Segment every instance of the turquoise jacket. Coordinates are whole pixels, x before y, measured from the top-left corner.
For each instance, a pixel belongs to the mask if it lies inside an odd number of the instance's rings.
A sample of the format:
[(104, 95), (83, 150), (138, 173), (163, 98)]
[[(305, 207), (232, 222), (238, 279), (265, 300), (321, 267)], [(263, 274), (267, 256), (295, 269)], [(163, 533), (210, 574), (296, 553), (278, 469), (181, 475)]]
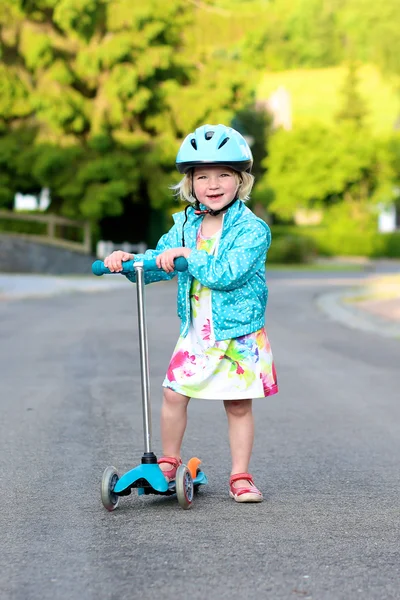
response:
[[(188, 217), (184, 227), (185, 246), (192, 250), (188, 259), (188, 270), (184, 272), (165, 273), (163, 270), (144, 273), (145, 284), (170, 279), (178, 275), (177, 311), (181, 322), (180, 335), (185, 336), (188, 332), (191, 314), (190, 291), (193, 277), (211, 290), (211, 299), (213, 328), (216, 341), (239, 337), (257, 330), (264, 326), (268, 293), (265, 274), (266, 255), (271, 242), (271, 233), (267, 224), (256, 216), (242, 201), (237, 200), (224, 215), (220, 240), (215, 255), (209, 255), (205, 250), (196, 250), (196, 238), (203, 216), (195, 214), (190, 207), (187, 212)], [(134, 259), (153, 258), (165, 250), (182, 246), (182, 234), (185, 215), (183, 211), (173, 215), (174, 225), (159, 241), (155, 250), (148, 250), (143, 254), (136, 254)], [(131, 281), (135, 281), (135, 272), (127, 276)]]

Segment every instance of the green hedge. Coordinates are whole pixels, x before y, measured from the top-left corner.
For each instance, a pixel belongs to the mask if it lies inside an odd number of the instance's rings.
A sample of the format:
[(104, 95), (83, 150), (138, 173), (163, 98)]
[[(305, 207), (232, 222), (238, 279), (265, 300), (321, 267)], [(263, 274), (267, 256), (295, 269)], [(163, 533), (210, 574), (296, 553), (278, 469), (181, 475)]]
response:
[(357, 223), (345, 231), (326, 227), (301, 227), (280, 225), (271, 227), (272, 235), (272, 244), (267, 257), (270, 262), (295, 263), (308, 262), (316, 256), (362, 256), (374, 258), (400, 258), (400, 231), (391, 233), (381, 233), (371, 230), (362, 231), (357, 228)]
[(0, 218), (0, 232), (5, 233), (15, 233), (37, 235), (42, 235), (46, 234), (47, 230), (47, 224), (45, 223), (16, 220), (6, 219)]
[[(4, 233), (23, 234), (41, 236), (46, 236), (48, 229), (47, 223), (36, 222), (34, 221), (13, 220), (5, 218), (0, 218), (0, 233)], [(55, 237), (70, 241), (83, 242), (83, 231), (81, 228), (71, 225), (57, 224), (55, 227)]]
[(311, 238), (304, 236), (289, 233), (288, 235), (283, 235), (275, 237), (268, 253), (268, 263), (288, 263), (292, 264), (297, 263), (305, 263), (309, 262), (316, 257), (318, 253), (315, 241)]
[(377, 249), (372, 256), (377, 257), (400, 258), (400, 231), (395, 232), (383, 234), (379, 234), (379, 244)]

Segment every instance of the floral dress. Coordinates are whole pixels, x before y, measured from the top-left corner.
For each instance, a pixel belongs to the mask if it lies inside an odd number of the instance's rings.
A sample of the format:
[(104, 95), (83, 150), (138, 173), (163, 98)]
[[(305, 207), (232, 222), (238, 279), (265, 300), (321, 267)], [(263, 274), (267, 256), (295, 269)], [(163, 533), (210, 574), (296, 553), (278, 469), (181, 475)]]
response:
[[(277, 393), (278, 389), (277, 380), (270, 344), (264, 327), (255, 332), (236, 338), (219, 341), (215, 341), (212, 323), (211, 298), (212, 291), (194, 278), (190, 291), (191, 307), (191, 323), (186, 337), (180, 336), (173, 353), (163, 385), (183, 395), (193, 398), (224, 400), (234, 400), (265, 397)], [(197, 239), (197, 249), (206, 251), (211, 254), (215, 252), (221, 231), (209, 238), (202, 237), (200, 227)]]

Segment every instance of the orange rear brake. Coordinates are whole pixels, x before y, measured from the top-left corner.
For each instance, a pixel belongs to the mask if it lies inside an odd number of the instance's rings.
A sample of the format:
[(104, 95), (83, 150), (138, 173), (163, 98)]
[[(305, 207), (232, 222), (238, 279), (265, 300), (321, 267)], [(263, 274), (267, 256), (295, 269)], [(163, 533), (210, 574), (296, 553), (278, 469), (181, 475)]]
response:
[(196, 457), (192, 457), (187, 463), (187, 467), (189, 470), (193, 480), (197, 477), (198, 468), (201, 463), (201, 460)]

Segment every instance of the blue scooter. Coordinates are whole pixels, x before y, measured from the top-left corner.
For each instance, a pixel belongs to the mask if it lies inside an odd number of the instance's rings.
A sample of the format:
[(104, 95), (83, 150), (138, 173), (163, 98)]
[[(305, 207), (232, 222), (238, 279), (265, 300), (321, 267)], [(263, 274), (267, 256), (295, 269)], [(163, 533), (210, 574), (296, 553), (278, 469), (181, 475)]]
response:
[[(178, 467), (175, 480), (168, 482), (158, 464), (156, 455), (152, 452), (151, 443), (152, 430), (151, 423), (150, 390), (147, 331), (144, 297), (145, 297), (144, 271), (153, 270), (158, 270), (155, 258), (141, 261), (130, 260), (122, 263), (123, 270), (119, 274), (125, 275), (129, 273), (136, 272), (136, 278), (140, 359), (141, 371), (143, 419), (144, 433), (144, 453), (141, 460), (141, 464), (121, 476), (114, 466), (108, 466), (103, 473), (101, 484), (101, 499), (104, 506), (109, 512), (116, 509), (119, 503), (119, 498), (130, 494), (132, 489), (136, 488), (139, 495), (147, 495), (151, 494), (166, 495), (176, 494), (179, 505), (184, 509), (189, 509), (192, 505), (195, 489), (207, 483), (207, 477), (200, 468), (201, 461), (196, 457), (191, 458), (187, 464), (183, 464)], [(92, 265), (93, 274), (99, 276), (112, 273), (101, 260), (96, 260)], [(182, 257), (175, 259), (175, 270), (184, 272), (187, 268), (187, 260)]]

